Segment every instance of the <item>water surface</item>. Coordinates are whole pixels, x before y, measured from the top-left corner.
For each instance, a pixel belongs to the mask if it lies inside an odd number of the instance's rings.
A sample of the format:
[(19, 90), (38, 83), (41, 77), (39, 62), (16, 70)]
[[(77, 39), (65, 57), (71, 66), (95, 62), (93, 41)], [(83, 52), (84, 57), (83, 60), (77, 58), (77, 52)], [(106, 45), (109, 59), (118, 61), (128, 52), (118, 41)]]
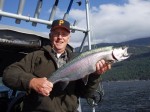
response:
[[(100, 102), (98, 106), (95, 107), (95, 111), (98, 112), (150, 112), (150, 80), (146, 81), (127, 81), (109, 82), (103, 82), (104, 94), (102, 101)], [(85, 100), (82, 100), (82, 108), (83, 112), (92, 112), (93, 108), (89, 107)]]

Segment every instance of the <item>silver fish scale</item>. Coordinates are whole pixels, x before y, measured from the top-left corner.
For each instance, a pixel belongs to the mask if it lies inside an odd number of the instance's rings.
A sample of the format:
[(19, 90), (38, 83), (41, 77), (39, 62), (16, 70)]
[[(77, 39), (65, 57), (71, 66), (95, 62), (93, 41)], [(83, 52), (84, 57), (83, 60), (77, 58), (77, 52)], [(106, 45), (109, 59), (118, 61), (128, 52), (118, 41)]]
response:
[(88, 74), (93, 73), (96, 69), (95, 65), (97, 61), (107, 56), (104, 55), (108, 55), (108, 52), (103, 53), (103, 51), (107, 51), (108, 50), (110, 52), (112, 48), (113, 47), (108, 47), (104, 49), (93, 50), (91, 53), (91, 51), (83, 53), (81, 55), (70, 62), (66, 64), (55, 72), (53, 73), (49, 80), (54, 83), (58, 82), (59, 81), (67, 81), (76, 80), (84, 77)]
[[(96, 68), (96, 64), (99, 60), (103, 59), (107, 62), (115, 62), (127, 59), (129, 57), (127, 52), (127, 48), (123, 49), (122, 47), (116, 49), (111, 46), (109, 47), (99, 48), (94, 50), (88, 51), (81, 54), (77, 57), (75, 58), (71, 61), (67, 63), (52, 74), (48, 80), (52, 82), (53, 83), (55, 83), (59, 81), (71, 81), (83, 78), (87, 75), (94, 72)], [(117, 56), (117, 60), (116, 58)]]

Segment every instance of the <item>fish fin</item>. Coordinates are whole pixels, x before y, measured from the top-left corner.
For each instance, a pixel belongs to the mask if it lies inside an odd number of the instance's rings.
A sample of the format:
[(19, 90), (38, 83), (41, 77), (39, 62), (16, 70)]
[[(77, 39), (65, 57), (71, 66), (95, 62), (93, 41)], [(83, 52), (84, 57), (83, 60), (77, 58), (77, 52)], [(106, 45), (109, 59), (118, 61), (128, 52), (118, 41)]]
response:
[(87, 84), (89, 76), (87, 75), (83, 78), (82, 79), (85, 85)]
[(106, 63), (111, 64), (115, 63), (115, 60), (106, 60)]
[(64, 81), (66, 82), (62, 82), (62, 90), (64, 90), (67, 86), (69, 83), (69, 81)]

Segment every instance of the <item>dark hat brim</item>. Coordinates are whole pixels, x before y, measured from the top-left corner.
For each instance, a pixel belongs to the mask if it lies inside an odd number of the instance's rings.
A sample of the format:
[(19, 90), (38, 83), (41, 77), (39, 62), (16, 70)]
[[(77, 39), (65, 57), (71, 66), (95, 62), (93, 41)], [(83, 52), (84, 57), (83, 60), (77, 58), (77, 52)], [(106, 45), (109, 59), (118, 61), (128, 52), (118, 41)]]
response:
[(58, 28), (62, 28), (69, 32), (70, 34), (70, 30), (67, 28), (63, 26), (56, 26), (52, 28), (51, 31), (52, 31)]

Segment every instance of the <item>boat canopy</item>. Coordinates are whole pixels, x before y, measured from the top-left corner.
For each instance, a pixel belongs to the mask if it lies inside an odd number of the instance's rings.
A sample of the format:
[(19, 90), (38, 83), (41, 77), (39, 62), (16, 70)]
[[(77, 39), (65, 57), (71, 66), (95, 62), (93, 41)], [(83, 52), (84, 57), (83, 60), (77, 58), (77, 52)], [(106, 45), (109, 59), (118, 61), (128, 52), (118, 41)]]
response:
[[(52, 9), (50, 13), (49, 18), (50, 19), (46, 20), (39, 18), (39, 16), (42, 12), (41, 11), (44, 6), (43, 5), (44, 0), (36, 0), (37, 2), (35, 10), (33, 15), (23, 15), (24, 7), (29, 7), (25, 5), (26, 1), (27, 0), (19, 0), (18, 5), (19, 6), (13, 8), (16, 9), (16, 13), (12, 12), (7, 12), (4, 10), (3, 10), (5, 3), (6, 0), (0, 0), (0, 20), (4, 18), (2, 17), (14, 18), (16, 24), (21, 24), (21, 21), (25, 21), (33, 23), (32, 24), (32, 26), (36, 27), (38, 23), (39, 24), (43, 24), (47, 26), (47, 28), (50, 28), (53, 21), (56, 15), (58, 4), (59, 4), (61, 0), (55, 0), (53, 3)], [(82, 28), (77, 26), (76, 21), (75, 19), (74, 22), (71, 26), (70, 25), (72, 32), (79, 31), (83, 32), (85, 34), (82, 42), (80, 48), (80, 53), (82, 50), (86, 39), (88, 36), (88, 41), (89, 51), (91, 48), (90, 31), (89, 10), (89, 0), (82, 1), (82, 0), (77, 1), (75, 0), (66, 1), (68, 2), (65, 1), (67, 5), (68, 4), (67, 10), (62, 18), (66, 20), (68, 19), (69, 13), (71, 9), (73, 3), (77, 3), (79, 6), (83, 2), (85, 3), (85, 7), (86, 23), (86, 28)], [(31, 32), (32, 32), (33, 36), (34, 35), (33, 31), (31, 31), (27, 30), (29, 31), (25, 32), (27, 34), (31, 34)], [(15, 29), (16, 32), (16, 28), (11, 28), (12, 29), (8, 29), (11, 30)], [(49, 0), (49, 1), (52, 5), (52, 1)], [(18, 32), (20, 29), (17, 31)], [(62, 1), (61, 3), (63, 3)], [(10, 28), (9, 26), (8, 28)]]
[[(23, 12), (25, 9), (25, 7), (30, 7), (26, 5), (26, 2), (30, 2), (30, 0), (18, 0), (20, 1), (14, 4), (17, 6), (12, 8), (17, 11), (14, 12), (10, 11), (5, 11), (3, 6), (7, 7), (5, 3), (8, 1), (6, 0), (0, 0), (0, 49), (1, 55), (0, 53), (1, 67), (1, 75), (2, 73), (4, 68), (10, 64), (22, 58), (22, 54), (25, 54), (41, 48), (44, 45), (49, 44), (49, 40), (50, 41), (48, 36), (40, 32), (38, 32), (31, 30), (18, 27), (11, 26), (6, 23), (2, 26), (1, 21), (3, 19), (15, 19), (15, 24), (20, 24), (21, 27), (22, 22), (20, 21), (24, 21), (32, 23), (32, 26), (35, 27), (39, 24), (43, 24), (49, 29), (56, 15), (57, 10), (59, 6), (58, 4), (63, 5), (61, 1), (62, 0), (53, 0), (55, 1), (48, 0), (49, 3), (52, 4), (52, 8), (48, 20), (41, 19), (39, 15), (42, 13), (42, 8), (44, 8), (44, 0), (34, 0), (36, 6), (35, 7), (34, 14), (29, 16), (30, 15), (24, 15)], [(79, 52), (83, 52), (82, 51), (86, 38), (88, 38), (89, 50), (91, 49), (90, 37), (89, 12), (89, 0), (77, 0), (79, 1), (73, 0), (67, 0), (69, 1), (65, 1), (65, 5), (69, 4), (68, 5), (67, 9), (62, 18), (69, 21), (68, 17), (70, 16), (69, 13), (72, 7), (73, 3), (77, 3), (79, 6), (85, 2), (86, 28), (77, 27), (76, 20), (74, 20), (74, 23), (70, 26), (73, 33), (77, 31), (83, 32), (85, 34), (79, 50)], [(73, 51), (74, 49), (71, 45), (66, 46)], [(16, 60), (15, 58), (16, 54), (20, 56), (21, 57)]]

